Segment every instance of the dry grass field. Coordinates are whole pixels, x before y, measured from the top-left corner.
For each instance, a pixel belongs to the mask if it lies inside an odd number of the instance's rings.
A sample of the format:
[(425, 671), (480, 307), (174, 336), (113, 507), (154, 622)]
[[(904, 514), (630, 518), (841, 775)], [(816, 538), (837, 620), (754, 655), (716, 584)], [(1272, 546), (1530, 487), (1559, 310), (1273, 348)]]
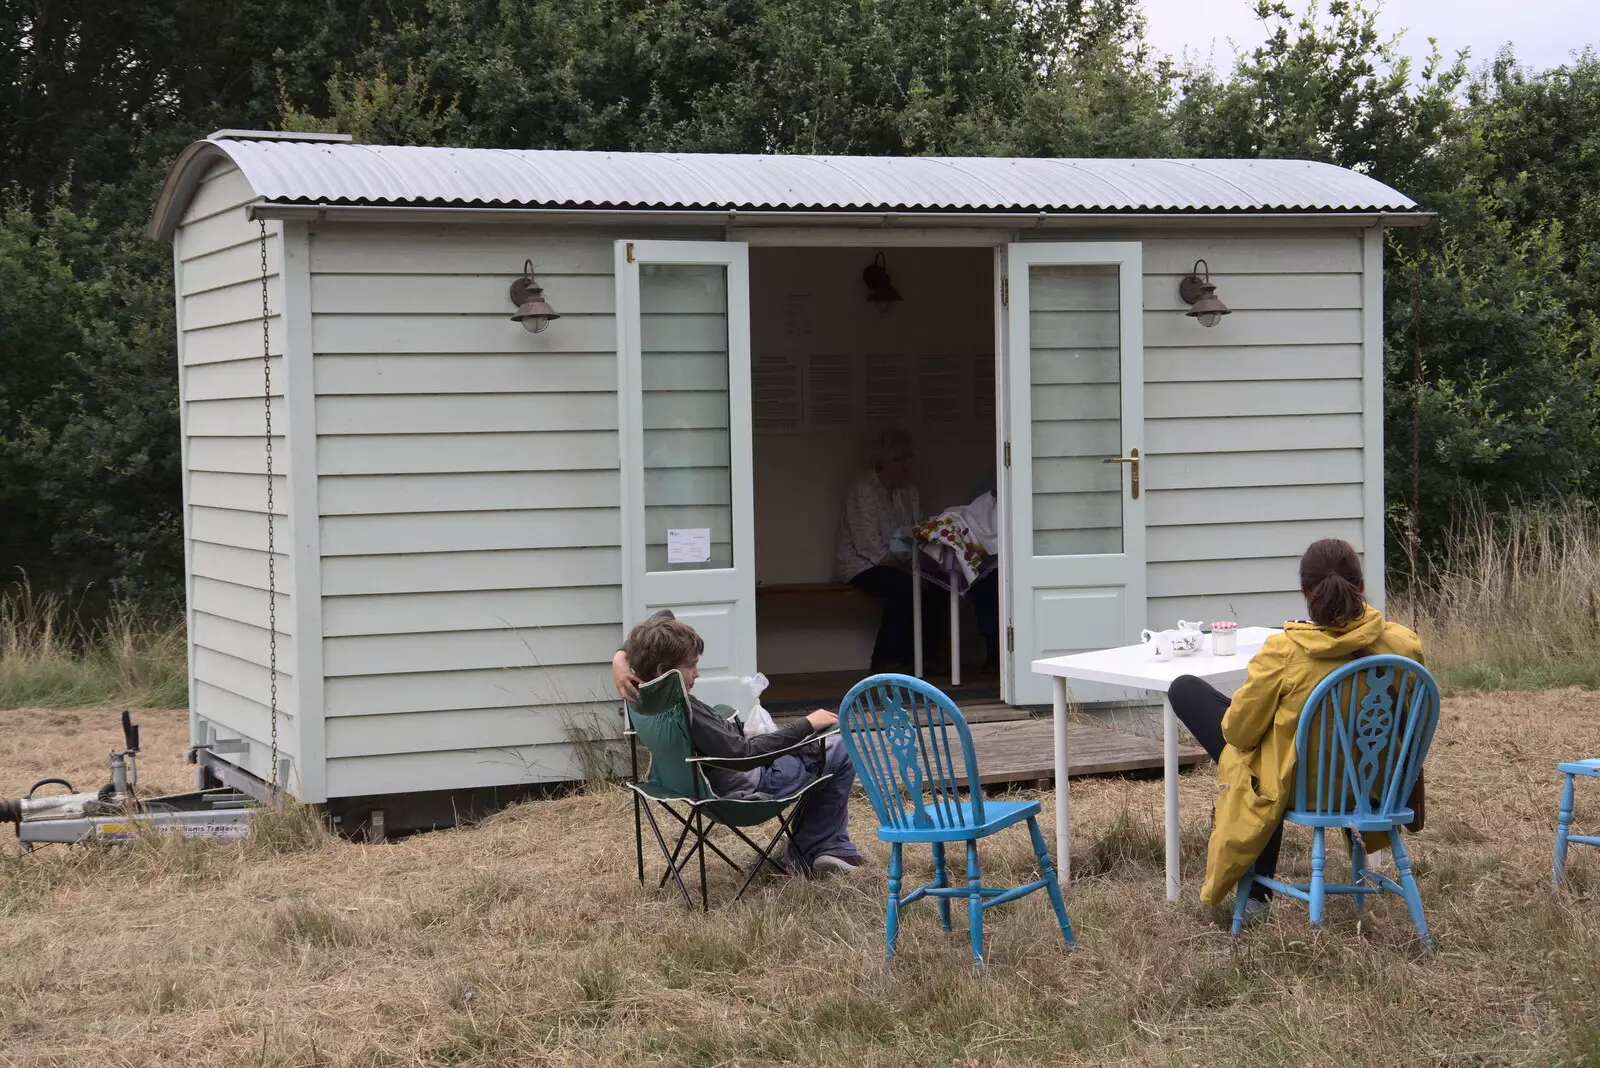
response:
[[(1235, 944), (1195, 897), (1212, 790), (1209, 767), (1184, 776), (1186, 896), (1175, 906), (1163, 900), (1159, 780), (1081, 780), (1073, 784), (1074, 867), (1067, 898), (1079, 945), (1060, 945), (1041, 894), (991, 912), (989, 962), (981, 977), (971, 973), (962, 919), (944, 936), (931, 903), (906, 910), (900, 955), (887, 975), (882, 964), (883, 862), (865, 803), (856, 806), (856, 832), (878, 867), (860, 881), (773, 881), (731, 906), (732, 882), (719, 875), (708, 918), (633, 880), (630, 803), (619, 788), (513, 808), (476, 827), (371, 847), (331, 840), (292, 816), (272, 819), (262, 840), (234, 846), (156, 840), (113, 849), (0, 850), (0, 1064), (8, 1066), (319, 1066), (1216, 1064), (1221, 1065), (1535, 1065), (1595, 1062), (1600, 978), (1600, 851), (1576, 849), (1564, 892), (1548, 890), (1559, 759), (1593, 753), (1600, 734), (1600, 695), (1571, 690), (1450, 698), (1429, 766), (1429, 824), (1413, 846), (1438, 953), (1421, 956), (1400, 901), (1381, 899), (1358, 930), (1347, 901), (1335, 902), (1326, 931), (1311, 932), (1304, 908), (1289, 903)], [(95, 783), (118, 733), (114, 712), (0, 712), (0, 795), (15, 796), (46, 772)], [(184, 787), (182, 712), (143, 712), (146, 787)], [(992, 879), (1028, 880), (1034, 868), (1024, 833), (1001, 834), (983, 854)], [(1308, 850), (1303, 831), (1285, 844), (1286, 867), (1303, 874)], [(1600, 789), (1580, 799), (1580, 818), (1600, 826)]]

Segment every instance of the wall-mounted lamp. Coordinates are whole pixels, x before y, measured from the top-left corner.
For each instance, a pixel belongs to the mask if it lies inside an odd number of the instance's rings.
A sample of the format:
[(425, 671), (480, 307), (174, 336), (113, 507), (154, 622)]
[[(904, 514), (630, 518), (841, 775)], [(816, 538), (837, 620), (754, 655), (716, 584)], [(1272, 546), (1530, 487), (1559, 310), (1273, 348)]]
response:
[(895, 303), (902, 301), (902, 297), (894, 287), (886, 267), (885, 255), (879, 252), (873, 262), (863, 270), (863, 279), (869, 291), (867, 300), (875, 305), (880, 312), (889, 312)]
[(1214, 285), (1209, 281), (1209, 266), (1204, 259), (1196, 260), (1192, 273), (1180, 282), (1180, 297), (1192, 307), (1186, 314), (1197, 319), (1203, 327), (1210, 328), (1215, 326), (1223, 315), (1230, 314), (1230, 309), (1217, 298)]
[(518, 309), (510, 318), (522, 324), (525, 329), (532, 333), (543, 332), (551, 321), (561, 317), (546, 301), (542, 290), (534, 278), (531, 260), (526, 260), (523, 275), (510, 285), (510, 300)]

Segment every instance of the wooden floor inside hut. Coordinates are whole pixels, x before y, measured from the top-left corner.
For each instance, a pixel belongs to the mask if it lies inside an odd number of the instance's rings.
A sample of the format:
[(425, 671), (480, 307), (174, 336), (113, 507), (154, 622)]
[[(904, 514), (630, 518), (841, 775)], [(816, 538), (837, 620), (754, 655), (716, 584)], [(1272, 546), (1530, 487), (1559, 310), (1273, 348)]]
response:
[[(1053, 725), (1049, 712), (1006, 705), (1000, 701), (998, 676), (964, 676), (962, 687), (951, 687), (949, 678), (929, 677), (929, 681), (952, 697), (970, 725), (982, 783), (989, 786), (1053, 784), (1055, 778)], [(1162, 770), (1162, 740), (1117, 730), (1091, 722), (1073, 722), (1068, 724), (1069, 777)], [(864, 675), (853, 672), (776, 676), (762, 698), (762, 705), (779, 721), (819, 707), (836, 711), (843, 696)], [(1178, 761), (1183, 768), (1208, 759), (1203, 749), (1180, 744)]]

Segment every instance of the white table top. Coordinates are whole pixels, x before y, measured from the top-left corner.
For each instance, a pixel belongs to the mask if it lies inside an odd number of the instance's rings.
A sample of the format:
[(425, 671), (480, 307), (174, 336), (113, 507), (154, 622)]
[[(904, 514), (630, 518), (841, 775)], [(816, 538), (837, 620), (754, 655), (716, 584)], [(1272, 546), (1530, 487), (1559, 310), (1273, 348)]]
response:
[(1031, 667), (1034, 673), (1076, 680), (1111, 684), (1165, 693), (1174, 679), (1188, 674), (1224, 684), (1242, 682), (1246, 675), (1248, 662), (1277, 628), (1243, 627), (1237, 631), (1237, 654), (1230, 656), (1216, 656), (1207, 649), (1185, 656), (1176, 656), (1164, 662), (1152, 659), (1148, 646), (1142, 644), (1080, 653), (1033, 661)]

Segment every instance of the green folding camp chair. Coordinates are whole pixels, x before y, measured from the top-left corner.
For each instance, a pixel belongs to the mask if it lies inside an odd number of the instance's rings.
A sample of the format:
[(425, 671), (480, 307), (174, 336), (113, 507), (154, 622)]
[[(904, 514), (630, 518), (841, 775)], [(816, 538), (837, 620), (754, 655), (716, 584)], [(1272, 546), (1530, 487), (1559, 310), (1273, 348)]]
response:
[[(764, 865), (784, 874), (788, 871), (771, 857), (778, 844), (791, 835), (808, 793), (833, 775), (825, 773), (783, 798), (744, 799), (717, 796), (701, 770), (706, 764), (730, 770), (749, 770), (815, 742), (819, 736), (762, 758), (716, 758), (699, 756), (693, 749), (689, 725), (689, 702), (681, 674), (675, 669), (640, 687), (637, 701), (627, 706), (632, 775), (628, 785), (634, 796), (637, 871), (641, 886), (645, 877), (642, 841), (642, 823), (647, 820), (667, 864), (657, 888), (664, 887), (668, 878), (673, 878), (688, 907), (693, 908), (692, 898), (682, 878), (683, 871), (698, 857), (702, 911), (708, 909), (705, 853), (708, 849), (745, 878), (734, 900), (739, 900)], [(757, 854), (748, 869), (734, 862), (709, 836), (713, 826), (723, 825)], [(653, 810), (657, 806), (673, 817), (681, 827), (676, 843), (670, 849)], [(764, 849), (743, 831), (774, 819), (780, 827)], [(640, 782), (638, 744), (642, 742), (650, 754), (649, 776)]]

